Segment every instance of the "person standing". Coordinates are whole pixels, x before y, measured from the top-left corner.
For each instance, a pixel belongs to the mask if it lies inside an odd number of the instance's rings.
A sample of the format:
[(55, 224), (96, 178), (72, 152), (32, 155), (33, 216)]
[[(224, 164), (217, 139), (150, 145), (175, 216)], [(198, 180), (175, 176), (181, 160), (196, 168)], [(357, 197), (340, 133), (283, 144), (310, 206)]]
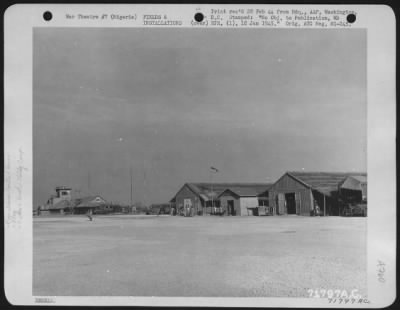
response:
[(320, 216), (320, 209), (317, 202), (315, 200), (315, 206), (314, 210), (315, 216)]

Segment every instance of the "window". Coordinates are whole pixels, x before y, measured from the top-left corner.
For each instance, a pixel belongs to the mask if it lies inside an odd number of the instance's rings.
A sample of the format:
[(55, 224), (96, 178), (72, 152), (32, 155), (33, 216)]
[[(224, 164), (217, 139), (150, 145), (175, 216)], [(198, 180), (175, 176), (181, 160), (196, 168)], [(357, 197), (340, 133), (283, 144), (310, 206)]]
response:
[(261, 206), (263, 206), (268, 207), (269, 205), (269, 200), (267, 199), (259, 199), (258, 201), (258, 205)]
[(67, 191), (63, 191), (62, 190), (61, 195), (64, 196), (68, 195), (68, 192)]

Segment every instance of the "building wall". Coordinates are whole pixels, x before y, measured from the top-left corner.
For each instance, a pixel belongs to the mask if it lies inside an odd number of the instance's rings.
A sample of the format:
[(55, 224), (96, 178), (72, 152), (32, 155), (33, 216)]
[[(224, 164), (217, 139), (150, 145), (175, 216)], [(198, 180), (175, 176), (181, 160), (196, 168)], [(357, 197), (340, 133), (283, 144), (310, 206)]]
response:
[(50, 213), (49, 214), (53, 215), (56, 214), (64, 214), (64, 210), (62, 209), (51, 209), (47, 211)]
[(359, 187), (360, 189), (361, 194), (360, 194), (363, 200), (367, 200), (367, 183), (365, 182), (361, 182), (358, 180), (350, 176), (345, 180), (341, 186), (342, 188), (340, 189), (346, 191), (346, 189), (354, 188), (355, 189)]
[(256, 197), (241, 197), (240, 200), (240, 215), (245, 216), (249, 215), (253, 215), (252, 210), (248, 210), (247, 208), (258, 208), (258, 198)]
[(220, 200), (221, 206), (225, 211), (225, 215), (228, 215), (228, 207), (227, 209), (228, 204), (228, 200), (232, 200), (234, 201), (234, 205), (235, 215), (241, 215), (240, 206), (240, 200), (236, 197), (228, 193), (221, 195), (219, 199)]
[(256, 197), (239, 197), (239, 198), (228, 193), (227, 193), (220, 196), (221, 207), (225, 210), (225, 215), (228, 215), (228, 211), (227, 208), (228, 204), (228, 200), (232, 200), (234, 201), (234, 205), (235, 215), (238, 216), (244, 216), (253, 215), (251, 210), (246, 209), (249, 208), (258, 208), (258, 198)]
[(75, 208), (74, 210), (74, 214), (93, 214), (95, 209), (95, 207), (81, 207), (79, 208)]
[(184, 207), (184, 203), (185, 199), (190, 199), (192, 207), (192, 215), (197, 215), (199, 211), (203, 211), (203, 213), (206, 212), (206, 208), (204, 208), (204, 205), (197, 195), (190, 190), (187, 186), (185, 186), (177, 193), (176, 198), (176, 208), (179, 213), (179, 209)]
[[(282, 206), (284, 202), (286, 192), (287, 193), (295, 193), (296, 201), (296, 213), (299, 215), (310, 215), (310, 213), (313, 208), (313, 198), (312, 191), (307, 187), (293, 178), (286, 174), (278, 180), (269, 190), (269, 194), (270, 204), (274, 209), (274, 214), (287, 214), (287, 207), (279, 208), (279, 204)], [(277, 201), (279, 201), (283, 202), (282, 204)]]

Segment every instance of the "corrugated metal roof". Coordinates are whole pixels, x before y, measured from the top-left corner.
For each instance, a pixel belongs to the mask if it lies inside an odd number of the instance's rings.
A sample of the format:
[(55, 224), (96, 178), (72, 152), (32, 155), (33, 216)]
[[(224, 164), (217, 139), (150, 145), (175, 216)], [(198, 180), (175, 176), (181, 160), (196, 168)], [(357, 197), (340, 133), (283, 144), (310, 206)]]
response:
[(222, 196), (221, 195), (228, 190), (240, 197), (256, 197), (266, 192), (267, 190), (272, 184), (266, 183), (262, 183), (260, 184), (245, 185), (241, 185), (231, 186), (229, 187), (218, 196)]
[[(101, 196), (97, 195), (98, 196), (91, 196), (80, 198), (76, 200), (76, 204), (75, 208), (92, 207), (102, 206), (102, 205), (106, 204), (106, 202)], [(93, 201), (99, 198), (103, 201), (101, 202)]]
[(367, 173), (345, 172), (292, 172), (287, 172), (287, 173), (304, 184), (326, 195), (331, 195), (332, 191), (337, 191), (339, 186), (346, 178), (350, 176), (355, 177), (367, 178)]
[(340, 186), (340, 187), (344, 189), (357, 190), (362, 190), (362, 185), (367, 183), (367, 179), (366, 176), (355, 176), (351, 175), (346, 178)]
[(353, 178), (354, 179), (355, 179), (361, 183), (367, 183), (367, 175), (363, 176), (365, 175), (350, 175), (349, 177)]
[(271, 185), (270, 183), (191, 183), (193, 182), (185, 184), (188, 188), (198, 195), (204, 200), (209, 200), (217, 198), (219, 195), (227, 189), (230, 189), (236, 193), (240, 196), (256, 196), (261, 193), (266, 191)]

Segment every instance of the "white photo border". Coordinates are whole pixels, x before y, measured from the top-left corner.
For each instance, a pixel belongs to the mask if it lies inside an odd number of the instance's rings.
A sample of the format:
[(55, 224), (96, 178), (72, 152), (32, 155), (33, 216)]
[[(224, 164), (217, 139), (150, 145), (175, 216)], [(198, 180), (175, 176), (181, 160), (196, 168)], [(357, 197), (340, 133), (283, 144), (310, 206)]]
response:
[[(396, 57), (395, 17), (391, 7), (380, 5), (214, 5), (192, 4), (179, 5), (135, 4), (130, 5), (18, 4), (8, 8), (4, 16), (4, 139), (5, 143), (4, 162), (4, 217), (5, 223), (4, 284), (6, 296), (10, 303), (16, 305), (32, 305), (36, 304), (59, 305), (92, 305), (193, 306), (248, 307), (325, 307), (329, 308), (352, 307), (378, 308), (390, 305), (396, 298), (396, 115), (395, 61)], [(367, 29), (367, 94), (368, 102), (367, 115), (368, 131), (367, 150), (368, 166), (369, 206), (367, 222), (368, 232), (368, 304), (329, 304), (326, 299), (304, 298), (242, 298), (120, 297), (108, 297), (45, 296), (40, 299), (32, 295), (32, 149), (32, 65), (33, 27), (172, 27), (170, 26), (143, 25), (139, 17), (145, 14), (167, 14), (173, 20), (181, 20), (181, 24), (172, 26), (182, 28), (201, 28), (214, 27), (192, 23), (195, 12), (202, 12), (206, 17), (212, 8), (253, 8), (276, 9), (280, 8), (349, 10), (356, 12), (357, 22), (351, 27)], [(124, 15), (129, 11), (137, 19), (114, 20), (87, 20), (67, 19), (65, 14), (100, 14), (111, 13)], [(380, 281), (378, 275), (380, 262), (385, 265), (385, 282)], [(53, 20), (49, 22), (42, 19), (45, 11), (53, 12)]]

